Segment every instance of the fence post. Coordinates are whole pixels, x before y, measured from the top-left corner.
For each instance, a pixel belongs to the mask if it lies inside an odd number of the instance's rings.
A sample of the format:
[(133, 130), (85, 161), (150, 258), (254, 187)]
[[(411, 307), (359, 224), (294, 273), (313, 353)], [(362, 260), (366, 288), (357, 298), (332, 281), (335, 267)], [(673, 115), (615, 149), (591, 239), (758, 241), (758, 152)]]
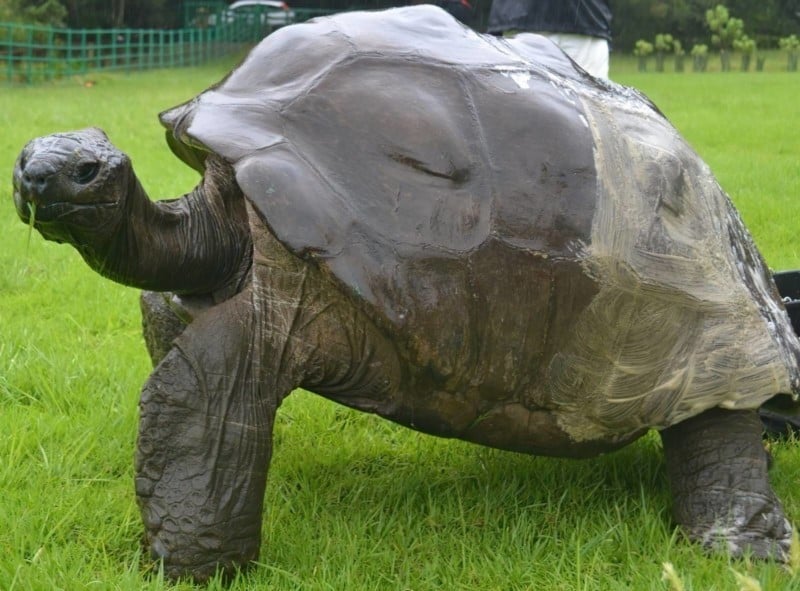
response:
[(15, 47), (13, 38), (11, 34), (11, 29), (9, 25), (1, 24), (0, 25), (5, 31), (5, 36), (8, 40), (8, 43), (6, 57), (6, 78), (7, 82), (13, 82), (13, 57), (14, 47)]
[(42, 48), (43, 60), (43, 78), (45, 81), (50, 80), (53, 76), (53, 63), (51, 58), (51, 54), (53, 43), (53, 31), (52, 27), (47, 27), (46, 32), (43, 36)]
[(87, 38), (87, 33), (86, 29), (82, 29), (81, 32), (80, 51), (79, 55), (81, 56), (81, 73), (84, 74), (88, 71), (89, 53)]
[(13, 36), (13, 30), (10, 25), (4, 24), (3, 26), (6, 30), (6, 35), (9, 43), (7, 53), (7, 82), (13, 82), (13, 72), (14, 56), (15, 44)]
[(138, 29), (138, 35), (139, 35), (137, 51), (138, 65), (137, 69), (141, 70), (146, 67), (145, 60), (145, 45), (144, 40), (146, 31), (143, 29)]
[(64, 61), (66, 62), (66, 69), (67, 75), (73, 74), (73, 64), (74, 60), (73, 51), (73, 44), (72, 40), (73, 36), (73, 29), (66, 29), (65, 32)]
[(168, 41), (167, 45), (169, 49), (167, 57), (167, 62), (161, 66), (171, 67), (173, 66), (174, 56), (174, 45), (175, 31), (168, 31), (167, 33), (169, 41)]
[(131, 72), (133, 65), (132, 60), (133, 62), (131, 38), (134, 31), (130, 29), (126, 29), (124, 35), (125, 42), (124, 49), (125, 52), (124, 59), (127, 74)]
[(194, 29), (187, 29), (188, 39), (188, 66), (194, 66), (196, 62), (196, 57), (195, 53), (196, 45), (195, 33)]
[(33, 50), (33, 30), (29, 25), (26, 30), (26, 39), (27, 43), (26, 52), (25, 76), (25, 80), (28, 84), (32, 82), (32, 72)]

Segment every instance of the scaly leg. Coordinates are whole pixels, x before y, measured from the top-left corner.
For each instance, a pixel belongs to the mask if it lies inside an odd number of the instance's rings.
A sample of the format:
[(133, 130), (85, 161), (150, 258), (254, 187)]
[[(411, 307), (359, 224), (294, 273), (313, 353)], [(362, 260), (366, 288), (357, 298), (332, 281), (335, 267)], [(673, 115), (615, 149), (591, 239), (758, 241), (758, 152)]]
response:
[(277, 382), (261, 370), (267, 339), (263, 339), (254, 320), (250, 292), (246, 291), (213, 308), (190, 324), (160, 364), (144, 387), (141, 398), (139, 438), (136, 459), (136, 491), (152, 555), (162, 559), (169, 577), (189, 576), (203, 581), (220, 568), (225, 570), (245, 565), (258, 556), (263, 498), (270, 455), (273, 421), (278, 402), (285, 392), (277, 392)]
[(673, 517), (693, 541), (700, 542), (705, 548), (727, 550), (732, 556), (739, 556), (749, 551), (757, 558), (785, 559), (791, 542), (791, 527), (776, 496), (769, 485), (767, 471), (768, 459), (761, 440), (762, 426), (756, 411), (733, 411), (713, 409), (664, 430), (662, 435), (673, 499)]

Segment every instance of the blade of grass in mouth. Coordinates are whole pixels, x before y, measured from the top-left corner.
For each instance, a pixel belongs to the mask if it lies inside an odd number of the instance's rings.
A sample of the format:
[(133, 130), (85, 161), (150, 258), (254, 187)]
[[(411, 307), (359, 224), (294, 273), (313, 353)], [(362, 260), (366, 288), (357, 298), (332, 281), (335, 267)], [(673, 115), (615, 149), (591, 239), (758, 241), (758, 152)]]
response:
[(34, 228), (36, 216), (36, 204), (32, 200), (29, 204), (29, 210), (30, 214), (29, 221), (29, 229), (26, 247), (26, 257), (28, 253), (30, 246), (32, 233)]

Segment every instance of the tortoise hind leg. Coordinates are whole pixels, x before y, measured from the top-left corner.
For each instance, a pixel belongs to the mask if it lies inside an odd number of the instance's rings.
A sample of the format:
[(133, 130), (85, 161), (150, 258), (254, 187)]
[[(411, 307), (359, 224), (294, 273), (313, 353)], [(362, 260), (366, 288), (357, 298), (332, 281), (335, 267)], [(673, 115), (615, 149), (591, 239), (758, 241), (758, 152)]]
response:
[(768, 459), (761, 440), (762, 426), (756, 411), (738, 411), (713, 409), (664, 430), (661, 434), (666, 456), (668, 472), (673, 498), (673, 517), (693, 541), (700, 542), (705, 548), (727, 550), (732, 556), (740, 556), (748, 552), (759, 558), (786, 559), (791, 541), (791, 527), (776, 496), (769, 485), (767, 472)]

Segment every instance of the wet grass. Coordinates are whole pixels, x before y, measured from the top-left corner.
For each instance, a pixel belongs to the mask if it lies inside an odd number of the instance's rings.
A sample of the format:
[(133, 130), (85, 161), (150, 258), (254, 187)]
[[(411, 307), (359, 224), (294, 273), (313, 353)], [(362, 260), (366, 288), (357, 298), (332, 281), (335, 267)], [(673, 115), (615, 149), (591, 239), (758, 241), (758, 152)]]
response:
[[(615, 454), (585, 462), (532, 458), (419, 435), (368, 415), (353, 413), (305, 393), (296, 393), (282, 408), (276, 425), (275, 452), (266, 499), (264, 542), (258, 566), (232, 583), (230, 589), (388, 590), (558, 590), (569, 591), (666, 589), (661, 564), (670, 561), (686, 590), (739, 589), (734, 572), (755, 578), (765, 590), (800, 589), (800, 581), (780, 566), (708, 557), (681, 540), (670, 524), (665, 476), (657, 437), (649, 437)], [(136, 291), (114, 285), (91, 272), (71, 248), (45, 242), (35, 235), (26, 254), (27, 228), (16, 217), (10, 202), (10, 170), (22, 144), (35, 135), (92, 125), (101, 126), (132, 157), (143, 183), (153, 196), (178, 195), (192, 187), (197, 177), (167, 151), (155, 113), (186, 99), (218, 79), (228, 64), (199, 69), (126, 75), (107, 75), (45, 87), (4, 89), (0, 96), (0, 292), (0, 590), (191, 589), (190, 584), (168, 585), (140, 559), (141, 526), (133, 495), (132, 470), (138, 391), (150, 368), (140, 336)], [(795, 236), (799, 191), (796, 74), (637, 74), (634, 67), (611, 70), (618, 80), (637, 85), (651, 96), (710, 164), (740, 209), (770, 264), (776, 268), (800, 267)], [(774, 446), (773, 482), (791, 517), (800, 522), (800, 451), (793, 442)]]

